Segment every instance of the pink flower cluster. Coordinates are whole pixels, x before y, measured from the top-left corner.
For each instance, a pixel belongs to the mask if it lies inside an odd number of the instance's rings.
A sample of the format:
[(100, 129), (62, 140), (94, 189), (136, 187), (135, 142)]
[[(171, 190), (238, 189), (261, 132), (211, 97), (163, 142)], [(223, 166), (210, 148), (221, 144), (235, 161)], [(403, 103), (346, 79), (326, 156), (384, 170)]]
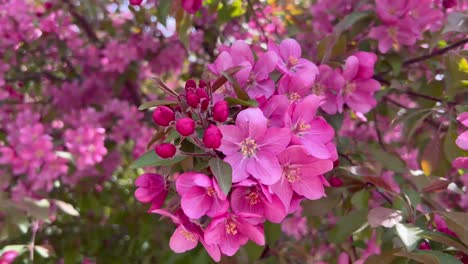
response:
[(373, 39), (379, 40), (378, 47), (380, 52), (385, 53), (392, 49), (399, 51), (404, 46), (413, 46), (419, 40), (423, 39), (423, 34), (426, 30), (435, 31), (439, 29), (442, 25), (444, 16), (441, 10), (436, 8), (432, 0), (376, 0), (376, 12), (381, 21), (381, 25), (371, 29), (369, 36)]
[[(456, 142), (457, 146), (464, 150), (468, 150), (468, 130), (467, 130), (463, 132), (457, 137)], [(459, 157), (454, 160), (452, 164), (455, 168), (464, 169), (468, 169), (468, 157)], [(458, 115), (457, 119), (464, 127), (468, 127), (468, 112), (465, 112)]]
[[(194, 151), (195, 158), (202, 152), (207, 159), (222, 158), (232, 169), (232, 187), (228, 193), (223, 192), (223, 186), (214, 175), (212, 166), (206, 170), (183, 172), (177, 176), (166, 178), (158, 174), (144, 174), (137, 179), (135, 196), (140, 202), (151, 203), (150, 211), (170, 217), (178, 227), (171, 238), (170, 245), (175, 252), (183, 252), (194, 248), (198, 242), (202, 243), (214, 260), (219, 261), (221, 254), (233, 256), (249, 239), (262, 246), (265, 242), (262, 224), (265, 220), (280, 224), (287, 215), (297, 211), (303, 199), (315, 200), (325, 196), (325, 187), (330, 186), (323, 174), (331, 171), (338, 156), (334, 142), (334, 130), (318, 112), (321, 107), (326, 109), (331, 100), (335, 102), (335, 113), (343, 110), (343, 105), (338, 106), (337, 101), (345, 102), (353, 109), (360, 112), (368, 112), (375, 104), (373, 94), (380, 86), (372, 77), (376, 56), (370, 53), (361, 52), (348, 58), (344, 70), (333, 70), (327, 66), (331, 74), (325, 73), (318, 80), (319, 68), (313, 62), (301, 57), (301, 50), (296, 40), (288, 39), (279, 44), (269, 43), (269, 50), (260, 54), (255, 59), (251, 49), (245, 42), (237, 41), (230, 47), (226, 47), (209, 68), (214, 74), (219, 75), (236, 67), (234, 83), (227, 83), (214, 91), (210, 88), (217, 82), (200, 82), (199, 87), (191, 80), (187, 81), (184, 93), (177, 96), (177, 106), (158, 106), (153, 113), (153, 120), (167, 133), (174, 130), (178, 132), (178, 137), (163, 138), (154, 150), (161, 159), (171, 158), (176, 155), (193, 155), (181, 150), (183, 141), (188, 140), (202, 151)], [(240, 89), (245, 90), (251, 101), (255, 100), (259, 106), (247, 108), (229, 104), (221, 98), (226, 96), (237, 97)], [(175, 181), (176, 198), (171, 198), (170, 209), (161, 209), (171, 187), (171, 181)], [(318, 84), (324, 92), (332, 89), (329, 96), (314, 94)], [(340, 86), (332, 86), (336, 79), (342, 80)], [(278, 80), (271, 79), (274, 72), (280, 75)], [(345, 95), (339, 89), (351, 91)], [(305, 230), (294, 235), (299, 237)]]

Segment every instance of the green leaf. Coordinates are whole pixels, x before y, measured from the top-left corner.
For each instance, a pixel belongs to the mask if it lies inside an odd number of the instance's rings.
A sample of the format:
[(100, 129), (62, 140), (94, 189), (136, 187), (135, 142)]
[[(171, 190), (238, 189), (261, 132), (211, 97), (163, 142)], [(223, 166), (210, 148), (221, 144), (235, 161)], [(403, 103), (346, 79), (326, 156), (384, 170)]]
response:
[(51, 252), (52, 253), (48, 248), (41, 246), (35, 246), (34, 248), (36, 252), (44, 258), (49, 258), (47, 257), (51, 256)]
[(35, 200), (28, 198), (24, 198), (24, 200), (18, 204), (21, 209), (25, 210), (25, 211), (36, 219), (41, 220), (47, 220), (49, 219), (50, 211), (50, 203), (47, 199)]
[(178, 163), (182, 161), (185, 157), (186, 156), (174, 156), (173, 158), (165, 159), (160, 158), (155, 152), (155, 151), (151, 150), (142, 155), (140, 158), (133, 162), (130, 166), (131, 169), (135, 169), (144, 167), (149, 166), (170, 166)]
[(170, 8), (173, 1), (171, 0), (160, 0), (158, 5), (156, 9), (156, 13), (157, 21), (160, 23), (164, 26), (166, 26), (166, 22), (167, 18), (169, 15)]
[(281, 226), (280, 224), (276, 224), (268, 221), (264, 223), (264, 231), (267, 244), (271, 246), (275, 244), (275, 243), (279, 238), (282, 232), (281, 231)]
[(392, 170), (399, 173), (402, 173), (406, 171), (406, 164), (397, 156), (391, 153), (385, 151), (377, 147), (373, 147), (369, 149), (371, 153), (372, 154), (376, 161), (380, 162), (386, 169)]
[(444, 153), (447, 160), (447, 161), (451, 163), (455, 158), (462, 156), (464, 156), (464, 151), (457, 146), (455, 142), (457, 137), (458, 137), (456, 130), (456, 128), (454, 124), (450, 124), (450, 127), (449, 127), (444, 139), (443, 146)]
[(249, 107), (256, 107), (258, 106), (258, 102), (256, 100), (250, 99), (247, 101), (242, 100), (237, 98), (229, 97), (225, 97), (224, 100), (229, 103), (228, 104), (232, 106), (233, 105), (239, 105)]
[(332, 243), (339, 244), (343, 242), (355, 231), (367, 222), (367, 215), (366, 210), (358, 210), (350, 212), (351, 213), (340, 218), (333, 229), (328, 232), (329, 239)]
[(383, 207), (375, 207), (369, 211), (368, 218), (369, 225), (374, 228), (381, 226), (385, 227), (390, 228), (394, 226), (401, 221), (403, 217), (402, 218), (401, 212), (396, 210), (390, 209)]
[(236, 79), (231, 75), (227, 72), (222, 72), (222, 75), (226, 77), (227, 80), (231, 83), (233, 87), (237, 97), (242, 100), (246, 101), (250, 100), (250, 98), (246, 91), (242, 89), (242, 88)]
[[(214, 82), (212, 88), (211, 86), (212, 92), (214, 92), (226, 83), (229, 80), (223, 75), (222, 75)], [(232, 76), (233, 76), (238, 72), (246, 66), (235, 66), (226, 70), (225, 72)]]
[(243, 7), (243, 1), (241, 0), (235, 0), (233, 1), (229, 1), (229, 5), (227, 1), (223, 1), (223, 3), (222, 7), (218, 10), (218, 15), (217, 13), (219, 23), (225, 23), (236, 17), (242, 16), (246, 11), (246, 8)]
[(404, 244), (407, 250), (410, 251), (414, 250), (418, 244), (419, 240), (422, 238), (422, 234), (423, 230), (418, 227), (415, 226), (410, 224), (405, 224), (397, 223), (396, 226), (396, 230), (398, 235)]
[(459, 93), (465, 91), (468, 87), (468, 83), (465, 82), (468, 80), (468, 72), (464, 71), (464, 60), (467, 59), (460, 55), (455, 53), (452, 53), (445, 57), (445, 64), (446, 68), (445, 75), (445, 81), (447, 92), (448, 99), (451, 100)]
[(138, 110), (144, 110), (153, 107), (163, 105), (177, 105), (178, 103), (177, 101), (161, 100), (154, 100), (146, 102), (139, 106)]
[(445, 218), (448, 228), (449, 228), (455, 232), (459, 238), (464, 244), (468, 246), (468, 225), (466, 224), (468, 217), (468, 213), (456, 212), (438, 212)]
[(347, 30), (352, 26), (359, 21), (368, 17), (372, 15), (372, 12), (368, 11), (364, 11), (360, 12), (354, 12), (344, 17), (339, 23), (335, 25), (334, 29), (336, 33), (340, 33), (336, 35), (338, 35)]
[(427, 238), (427, 239), (441, 243), (445, 245), (453, 247), (461, 251), (466, 254), (468, 254), (468, 248), (458, 239), (454, 237), (447, 235), (444, 233), (433, 231), (426, 230), (421, 234), (423, 238)]
[(432, 250), (416, 250), (413, 252), (400, 252), (393, 254), (395, 255), (409, 258), (425, 264), (461, 264), (461, 263), (457, 258), (452, 255), (443, 252)]
[(70, 204), (63, 201), (57, 200), (52, 200), (57, 207), (65, 213), (72, 216), (79, 216), (79, 212)]
[(230, 165), (222, 160), (218, 158), (214, 158), (209, 161), (209, 165), (213, 174), (214, 174), (220, 187), (225, 194), (228, 194), (231, 188), (232, 184), (232, 169)]
[(454, 32), (459, 32), (464, 33), (468, 32), (468, 14), (466, 13), (456, 12), (452, 12), (448, 15), (447, 20), (447, 25), (446, 23), (444, 30), (443, 28), (443, 33)]
[(353, 206), (357, 209), (368, 209), (368, 202), (370, 197), (370, 193), (368, 190), (364, 189), (363, 189), (352, 195), (351, 202)]

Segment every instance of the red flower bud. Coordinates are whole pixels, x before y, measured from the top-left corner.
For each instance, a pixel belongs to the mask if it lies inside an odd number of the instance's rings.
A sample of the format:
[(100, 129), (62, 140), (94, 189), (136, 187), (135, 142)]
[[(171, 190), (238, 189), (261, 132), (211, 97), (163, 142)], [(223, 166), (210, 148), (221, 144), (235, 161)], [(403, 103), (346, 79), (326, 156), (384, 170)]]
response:
[(199, 88), (199, 89), (196, 90), (196, 93), (199, 98), (209, 98), (208, 95), (204, 89)]
[(155, 147), (155, 151), (158, 156), (165, 159), (168, 158), (170, 158), (174, 156), (176, 152), (176, 146), (170, 143), (163, 143), (161, 144), (160, 144)]
[(175, 114), (173, 110), (166, 106), (158, 106), (154, 111), (152, 116), (155, 123), (161, 126), (168, 126), (171, 121), (175, 120)]
[(343, 185), (343, 181), (340, 179), (334, 176), (330, 178), (330, 185), (333, 187), (339, 187)]
[(219, 147), (221, 144), (222, 134), (219, 128), (214, 125), (210, 125), (206, 130), (203, 137), (203, 141), (206, 147), (215, 149)]
[(199, 83), (199, 88), (205, 88), (206, 86), (206, 84), (204, 80), (200, 80)]
[(197, 108), (200, 101), (200, 98), (193, 92), (188, 92), (186, 95), (186, 100), (188, 105), (193, 108)]
[(143, 0), (130, 0), (130, 4), (133, 5), (140, 5), (141, 4)]
[(223, 100), (221, 100), (214, 104), (212, 112), (213, 112), (213, 118), (215, 121), (222, 122), (226, 121), (229, 115), (229, 107), (227, 102)]
[(187, 81), (185, 85), (185, 90), (195, 90), (197, 86), (195, 81), (191, 79)]
[(204, 112), (208, 107), (209, 103), (209, 99), (202, 99), (201, 104), (201, 108)]
[(45, 9), (49, 10), (50, 9), (53, 7), (53, 3), (51, 2), (45, 2), (44, 5)]
[(17, 251), (11, 250), (9, 250), (5, 252), (0, 256), (0, 263), (4, 264), (8, 264), (13, 263), (14, 260), (18, 257), (19, 253)]
[(183, 136), (188, 136), (194, 133), (195, 129), (195, 121), (188, 117), (187, 117), (179, 119), (176, 123), (176, 130)]
[(457, 1), (455, 0), (443, 0), (442, 4), (445, 9), (446, 7), (446, 9), (455, 7), (457, 5)]
[(426, 241), (422, 242), (419, 246), (419, 249), (422, 250), (431, 250), (430, 244), (427, 242)]

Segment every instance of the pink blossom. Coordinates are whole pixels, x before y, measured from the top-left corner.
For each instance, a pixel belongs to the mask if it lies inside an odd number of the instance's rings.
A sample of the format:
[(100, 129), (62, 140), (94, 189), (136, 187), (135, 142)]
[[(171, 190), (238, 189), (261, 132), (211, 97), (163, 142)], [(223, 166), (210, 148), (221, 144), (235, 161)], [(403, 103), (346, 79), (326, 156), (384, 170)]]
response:
[(166, 184), (163, 176), (156, 174), (150, 173), (146, 173), (141, 175), (136, 179), (135, 184), (138, 187), (135, 192), (135, 198), (139, 201), (143, 203), (152, 203), (152, 209), (159, 209), (163, 204), (168, 192), (166, 188)]
[(299, 240), (305, 236), (308, 232), (307, 220), (306, 218), (302, 216), (302, 207), (299, 207), (297, 211), (290, 217), (286, 218), (281, 224), (281, 229), (284, 233), (293, 237), (297, 240)]
[(220, 147), (222, 141), (223, 135), (218, 127), (214, 125), (210, 125), (205, 131), (205, 132), (203, 136), (203, 142), (207, 148), (211, 148), (216, 149)]
[(177, 191), (181, 197), (181, 206), (185, 214), (192, 219), (197, 219), (206, 214), (211, 217), (214, 217), (222, 214), (226, 212), (229, 206), (226, 196), (223, 192), (214, 178), (211, 178), (204, 174), (192, 172), (188, 172), (182, 174), (177, 177), (176, 186)]
[(416, 43), (418, 35), (416, 34), (417, 29), (411, 26), (412, 21), (407, 19), (399, 21), (395, 24), (389, 25), (382, 25), (372, 28), (369, 34), (370, 38), (378, 40), (378, 47), (379, 51), (383, 53), (387, 53), (392, 48), (398, 51), (401, 49), (402, 45), (412, 46)]
[(286, 126), (289, 127), (293, 135), (291, 140), (293, 144), (302, 144), (310, 155), (318, 158), (325, 159), (331, 158), (336, 155), (334, 154), (336, 151), (334, 146), (331, 142), (334, 136), (334, 129), (321, 117), (316, 117), (316, 112), (320, 104), (321, 98), (314, 95), (310, 95), (295, 105), (291, 106), (285, 120)]
[(271, 186), (271, 190), (279, 197), (285, 208), (289, 208), (294, 192), (311, 200), (315, 200), (325, 196), (324, 186), (330, 186), (322, 175), (323, 174), (333, 169), (333, 162), (328, 159), (318, 159), (309, 155), (303, 146), (296, 145), (289, 147), (278, 156), (279, 161), (282, 167), (282, 176), (279, 181)]
[(221, 260), (221, 254), (218, 245), (214, 245), (213, 243), (208, 244), (204, 237), (204, 233), (200, 226), (190, 221), (184, 213), (180, 210), (176, 211), (174, 215), (165, 210), (159, 209), (150, 211), (153, 213), (156, 213), (170, 218), (177, 226), (177, 227), (170, 239), (169, 245), (172, 250), (177, 253), (182, 253), (192, 249), (196, 247), (199, 242), (204, 246), (210, 256), (217, 262)]
[(204, 240), (210, 245), (217, 245), (223, 254), (230, 256), (233, 256), (239, 249), (243, 245), (247, 243), (249, 239), (259, 245), (265, 245), (265, 240), (263, 228), (260, 224), (262, 223), (262, 218), (254, 215), (243, 213), (227, 213), (212, 220), (205, 231)]
[(257, 179), (263, 184), (270, 185), (278, 181), (281, 176), (281, 168), (276, 156), (289, 144), (291, 136), (289, 131), (284, 128), (267, 127), (267, 119), (263, 114), (261, 110), (257, 108), (250, 108), (240, 112), (237, 117), (235, 125), (224, 125), (219, 127), (223, 135), (222, 143), (219, 149), (226, 155), (225, 161), (229, 163), (233, 169), (233, 183), (239, 182), (245, 179), (250, 175)]
[(79, 169), (82, 169), (88, 166), (93, 166), (98, 163), (102, 161), (104, 156), (107, 154), (107, 150), (104, 144), (105, 136), (105, 128), (80, 127), (76, 130), (68, 129), (65, 132), (65, 145), (68, 149), (74, 156), (76, 159), (76, 164)]
[(310, 61), (301, 57), (302, 52), (301, 48), (299, 44), (296, 40), (292, 39), (286, 39), (281, 42), (279, 46), (272, 42), (268, 42), (268, 50), (275, 52), (278, 56), (278, 61), (277, 66), (278, 70), (285, 74), (294, 74), (305, 71), (309, 74), (302, 74), (302, 81), (307, 84), (312, 84), (318, 72), (318, 69), (316, 65)]
[(374, 93), (380, 89), (380, 84), (376, 80), (369, 78), (373, 75), (373, 71), (370, 68), (376, 60), (375, 54), (362, 52), (358, 54), (351, 56), (346, 59), (346, 63), (343, 70), (343, 76), (346, 81), (341, 94), (343, 102), (347, 104), (354, 111), (362, 113), (366, 113), (376, 106), (376, 100), (374, 97)]
[(324, 100), (321, 102), (320, 106), (326, 113), (331, 114), (335, 114), (340, 111), (342, 111), (342, 104), (341, 97), (338, 103), (338, 95), (343, 87), (345, 83), (345, 81), (339, 69), (333, 69), (327, 65), (323, 64), (319, 66), (319, 73), (315, 82), (312, 87), (312, 92), (317, 96), (325, 96)]
[(270, 194), (266, 187), (251, 180), (247, 179), (237, 183), (231, 194), (231, 207), (234, 212), (255, 214), (263, 216), (269, 221), (276, 223), (280, 223), (284, 219), (287, 214), (286, 207), (281, 202), (279, 198), (275, 195)]

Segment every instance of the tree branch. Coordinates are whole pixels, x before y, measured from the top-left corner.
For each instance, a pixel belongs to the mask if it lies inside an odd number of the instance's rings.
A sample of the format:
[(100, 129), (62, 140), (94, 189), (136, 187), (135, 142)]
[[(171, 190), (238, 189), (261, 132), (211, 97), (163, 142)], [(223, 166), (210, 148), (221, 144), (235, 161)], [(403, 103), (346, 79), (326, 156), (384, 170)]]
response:
[(434, 57), (442, 55), (451, 50), (461, 46), (468, 43), (468, 38), (466, 38), (444, 48), (433, 52), (429, 54), (414, 58), (406, 60), (403, 62), (403, 66), (406, 66), (423, 61)]

